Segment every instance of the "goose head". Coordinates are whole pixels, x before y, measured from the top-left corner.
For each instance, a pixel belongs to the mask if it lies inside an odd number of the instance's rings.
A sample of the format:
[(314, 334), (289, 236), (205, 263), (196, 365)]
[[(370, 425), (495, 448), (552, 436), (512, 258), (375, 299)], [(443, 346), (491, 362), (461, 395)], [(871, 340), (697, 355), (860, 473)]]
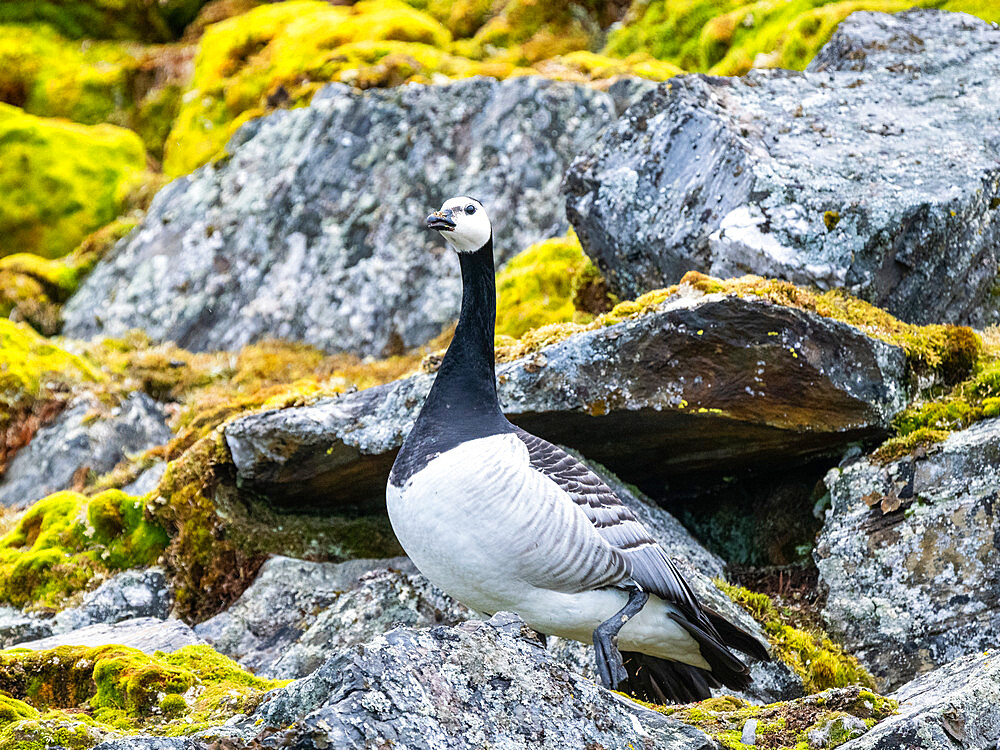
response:
[(459, 253), (475, 252), (484, 246), (492, 236), (492, 228), (491, 223), (481, 202), (468, 196), (458, 196), (445, 201), (441, 208), (428, 216), (426, 220), (426, 228), (438, 231), (450, 246)]

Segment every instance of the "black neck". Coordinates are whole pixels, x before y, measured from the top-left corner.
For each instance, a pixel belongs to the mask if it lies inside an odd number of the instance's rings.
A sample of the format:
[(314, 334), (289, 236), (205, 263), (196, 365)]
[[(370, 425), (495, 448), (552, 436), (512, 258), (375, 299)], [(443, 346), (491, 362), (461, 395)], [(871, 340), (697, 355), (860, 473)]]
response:
[(510, 431), (514, 428), (504, 417), (498, 401), (495, 376), (494, 339), (496, 308), (492, 238), (476, 252), (460, 254), (463, 291), (461, 311), (454, 337), (442, 361), (431, 389), (418, 417), (397, 458), (390, 481), (400, 484), (422, 468), (435, 455), (446, 451), (466, 441)]
[(453, 339), (440, 366), (422, 412), (440, 411), (447, 414), (449, 420), (490, 418), (500, 413), (495, 380), (494, 338), (496, 309), (496, 292), (491, 239), (475, 253), (459, 253), (463, 286), (463, 295), (460, 316)]

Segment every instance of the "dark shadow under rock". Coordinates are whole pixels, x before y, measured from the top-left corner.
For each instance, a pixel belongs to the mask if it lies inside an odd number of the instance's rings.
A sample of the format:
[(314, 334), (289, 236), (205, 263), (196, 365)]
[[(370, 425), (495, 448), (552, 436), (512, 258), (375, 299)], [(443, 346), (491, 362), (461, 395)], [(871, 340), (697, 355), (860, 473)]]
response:
[[(569, 446), (655, 494), (669, 479), (726, 468), (730, 471), (784, 469), (826, 455), (837, 456), (850, 442), (885, 435), (892, 416), (905, 404), (905, 365), (902, 351), (831, 319), (761, 300), (713, 295), (692, 298), (679, 293), (640, 317), (571, 337), (497, 368), (501, 402), (511, 421), (546, 439)], [(228, 423), (225, 432), (241, 488), (261, 493), (280, 505), (335, 508), (380, 507), (393, 458), (422, 403), (434, 377), (424, 374), (306, 406), (258, 413)]]

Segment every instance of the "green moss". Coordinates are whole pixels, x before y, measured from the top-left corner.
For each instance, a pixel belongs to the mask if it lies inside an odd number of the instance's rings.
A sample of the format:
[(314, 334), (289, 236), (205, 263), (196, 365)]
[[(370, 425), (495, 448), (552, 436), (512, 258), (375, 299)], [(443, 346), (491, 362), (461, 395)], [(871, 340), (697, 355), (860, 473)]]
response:
[(898, 705), (895, 701), (878, 695), (868, 690), (855, 686), (847, 689), (831, 690), (797, 700), (764, 705), (754, 705), (732, 696), (721, 696), (686, 706), (652, 707), (678, 720), (695, 726), (712, 736), (724, 747), (733, 750), (748, 750), (751, 746), (741, 743), (742, 729), (751, 718), (757, 721), (755, 746), (777, 750), (818, 750), (808, 738), (809, 732), (831, 725), (830, 741), (823, 745), (824, 749), (836, 747), (851, 738), (851, 734), (838, 721), (850, 715), (862, 720), (868, 728), (894, 713)]
[(80, 647), (64, 646), (47, 651), (9, 650), (0, 655), (0, 747), (4, 739), (24, 735), (50, 739), (59, 731), (65, 738), (82, 729), (80, 747), (92, 747), (96, 735), (120, 736), (142, 732), (163, 736), (186, 735), (220, 723), (238, 712), (251, 713), (266, 692), (287, 682), (257, 678), (207, 646), (188, 646), (169, 654), (158, 652), (151, 656), (124, 646)]
[(614, 56), (645, 52), (691, 71), (702, 71), (720, 75), (739, 75), (754, 67), (780, 67), (802, 70), (826, 42), (839, 23), (851, 13), (859, 10), (897, 12), (915, 5), (967, 12), (995, 22), (1000, 10), (988, 0), (915, 0), (757, 0), (751, 3), (744, 0), (651, 0), (633, 4), (623, 24), (609, 35), (605, 52)]
[(570, 232), (567, 236), (538, 242), (511, 259), (497, 275), (498, 305), (496, 335), (517, 338), (529, 330), (545, 325), (570, 321), (587, 324), (594, 316), (590, 313), (577, 308), (577, 302), (584, 305), (587, 294), (602, 278), (584, 253), (574, 233)]
[(351, 7), (335, 6), (316, 0), (294, 0), (283, 3), (265, 5), (209, 27), (201, 40), (192, 82), (166, 146), (165, 170), (171, 174), (184, 174), (218, 154), (235, 127), (248, 115), (265, 111), (271, 101), (291, 106), (307, 102), (321, 81), (335, 80), (334, 74), (344, 70), (338, 63), (342, 45), (365, 41), (392, 41), (424, 45), (429, 53), (448, 48), (452, 35), (434, 18), (402, 3), (363, 1)]
[(768, 596), (717, 580), (716, 584), (735, 602), (746, 608), (763, 627), (770, 642), (781, 659), (801, 677), (807, 693), (815, 693), (829, 688), (859, 685), (874, 689), (874, 680), (853, 656), (846, 654), (840, 646), (833, 643), (828, 636), (812, 626), (794, 623), (792, 613), (776, 606)]
[[(946, 439), (954, 431), (963, 429), (980, 420), (1000, 416), (1000, 339), (995, 328), (985, 333), (986, 343), (981, 347), (982, 355), (973, 362), (969, 376), (932, 400), (918, 400), (895, 417), (893, 423), (896, 435), (881, 446), (874, 454), (875, 459), (881, 461), (893, 460)], [(966, 370), (964, 360), (958, 372)]]
[(45, 117), (60, 117), (84, 124), (108, 123), (136, 130), (154, 158), (161, 159), (164, 140), (180, 105), (185, 53), (181, 47), (150, 47), (114, 42), (89, 41), (85, 43), (64, 38), (45, 26), (36, 27), (0, 25), (0, 100), (19, 107), (29, 114)]
[(119, 214), (129, 189), (144, 176), (145, 152), (140, 139), (132, 132), (108, 125), (88, 126), (31, 116), (16, 108), (0, 103), (0, 192), (5, 198), (0, 204), (0, 256), (25, 251), (52, 258), (67, 254), (91, 231), (111, 221)]
[(161, 555), (169, 540), (162, 528), (147, 520), (142, 500), (116, 490), (108, 490), (90, 498), (75, 492), (58, 492), (32, 505), (9, 532), (0, 539), (0, 601), (19, 606), (30, 604), (52, 606), (88, 586), (94, 577), (111, 571), (150, 565)]
[(206, 0), (158, 0), (154, 3), (143, 0), (5, 0), (0, 6), (0, 23), (43, 23), (52, 27), (65, 36), (76, 39), (84, 38), (103, 39), (131, 39), (162, 42), (178, 37), (186, 26), (195, 16)]

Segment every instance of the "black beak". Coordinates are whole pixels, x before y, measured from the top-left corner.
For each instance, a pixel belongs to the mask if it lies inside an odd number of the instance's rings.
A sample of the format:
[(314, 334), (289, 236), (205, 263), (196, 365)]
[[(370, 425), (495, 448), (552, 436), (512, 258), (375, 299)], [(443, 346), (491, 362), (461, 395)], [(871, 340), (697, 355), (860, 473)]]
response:
[(456, 228), (456, 223), (451, 217), (451, 209), (443, 211), (438, 211), (428, 216), (426, 220), (426, 228), (441, 231), (452, 231)]

